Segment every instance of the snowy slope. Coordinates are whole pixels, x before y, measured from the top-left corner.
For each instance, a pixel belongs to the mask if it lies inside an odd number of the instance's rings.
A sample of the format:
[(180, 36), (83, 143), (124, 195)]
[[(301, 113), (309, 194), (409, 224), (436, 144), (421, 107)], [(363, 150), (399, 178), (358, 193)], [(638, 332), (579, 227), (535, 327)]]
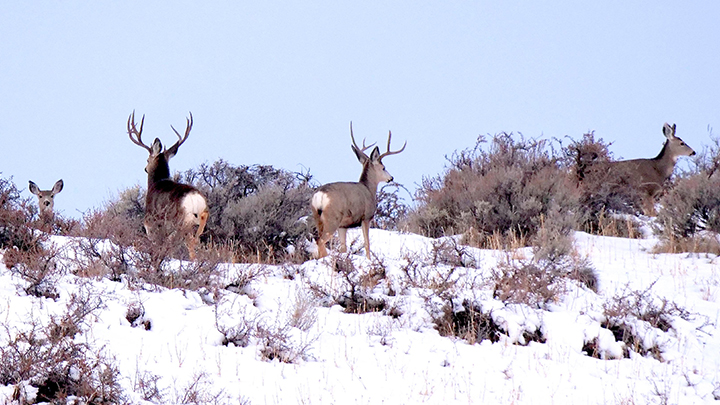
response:
[[(332, 257), (297, 265), (273, 266), (230, 264), (223, 267), (226, 285), (243, 273), (261, 274), (240, 289), (220, 289), (215, 293), (131, 286), (126, 283), (75, 277), (71, 263), (55, 284), (60, 296), (56, 300), (25, 295), (23, 279), (0, 264), (0, 315), (5, 331), (0, 338), (6, 344), (17, 332), (28, 329), (32, 320), (46, 325), (53, 315), (61, 316), (74, 294), (95, 297), (101, 302), (87, 319), (75, 340), (89, 344), (95, 352), (113, 360), (121, 374), (118, 378), (128, 403), (147, 403), (148, 387), (157, 389), (153, 402), (188, 403), (192, 391), (196, 402), (262, 404), (643, 404), (654, 403), (703, 404), (717, 402), (720, 395), (720, 274), (716, 257), (652, 254), (653, 239), (634, 240), (575, 234), (577, 252), (589, 258), (601, 282), (597, 294), (577, 283), (568, 283), (561, 298), (541, 308), (518, 304), (506, 304), (493, 298), (492, 286), (487, 281), (498, 264), (509, 256), (506, 252), (466, 248), (468, 267), (428, 264), (435, 241), (423, 237), (372, 229), (371, 246), (380, 261), (370, 262), (360, 253), (349, 256), (359, 275), (383, 269), (384, 275), (365, 298), (384, 302), (384, 310), (351, 315), (331, 301), (349, 290), (349, 284)], [(486, 340), (473, 344), (457, 337), (441, 336), (432, 320), (444, 303), (429, 290), (407, 282), (408, 263), (420, 262), (418, 269), (430, 278), (451, 273), (453, 303), (462, 311), (462, 299), (474, 302), (504, 330), (496, 343)], [(667, 332), (632, 318), (627, 320), (646, 348), (655, 348), (656, 356), (628, 351), (603, 324), (603, 308), (638, 290), (657, 302), (673, 303), (685, 312), (672, 318)], [(54, 236), (53, 240), (69, 258), (75, 240)], [(0, 387), (0, 403), (11, 403), (14, 386)], [(141, 308), (145, 313), (132, 324), (127, 320), (128, 308)], [(279, 343), (273, 360), (267, 360), (268, 342)], [(583, 349), (592, 341), (599, 357), (591, 357)], [(544, 342), (526, 340), (527, 334), (541, 334)], [(530, 256), (529, 248), (514, 255)], [(359, 233), (350, 231), (348, 237), (358, 239)]]

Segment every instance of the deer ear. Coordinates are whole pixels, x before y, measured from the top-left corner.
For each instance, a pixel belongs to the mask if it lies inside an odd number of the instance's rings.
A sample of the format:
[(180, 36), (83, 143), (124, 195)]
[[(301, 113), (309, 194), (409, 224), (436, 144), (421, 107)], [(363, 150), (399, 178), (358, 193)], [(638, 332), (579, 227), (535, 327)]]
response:
[(158, 139), (160, 138), (155, 138), (155, 139), (151, 147), (151, 154), (153, 155), (157, 155), (161, 153), (163, 147), (161, 141)]
[(674, 123), (672, 127), (667, 123), (665, 123), (663, 127), (663, 132), (667, 139), (673, 139), (675, 136), (675, 129), (676, 125)]
[(29, 181), (29, 190), (32, 194), (39, 195), (40, 190), (39, 189), (37, 185), (32, 181)]
[(376, 146), (375, 146), (372, 151), (370, 157), (371, 160), (374, 161), (378, 161), (380, 156), (379, 148)]
[(54, 185), (52, 191), (52, 195), (54, 195), (62, 191), (64, 184), (62, 179), (59, 179)]
[(166, 160), (168, 160), (168, 161), (173, 157), (175, 156), (178, 150), (178, 148), (176, 147), (172, 147), (164, 152)]
[(361, 150), (357, 148), (353, 145), (351, 145), (351, 147), (356, 156), (358, 160), (363, 165), (368, 158), (366, 154)]

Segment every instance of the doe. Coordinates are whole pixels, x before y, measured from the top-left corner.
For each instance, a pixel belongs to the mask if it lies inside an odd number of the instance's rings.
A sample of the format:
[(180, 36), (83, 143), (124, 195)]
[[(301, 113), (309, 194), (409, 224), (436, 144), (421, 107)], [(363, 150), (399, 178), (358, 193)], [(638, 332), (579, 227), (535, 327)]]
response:
[[(156, 137), (151, 146), (147, 146), (141, 139), (145, 116), (142, 117), (139, 130), (135, 122), (135, 112), (129, 116), (127, 127), (128, 134), (132, 142), (148, 151), (149, 155), (145, 170), (148, 175), (148, 185), (146, 197), (146, 211), (144, 221), (144, 226), (148, 236), (155, 241), (161, 241), (177, 230), (185, 236), (185, 242), (191, 259), (195, 259), (195, 249), (208, 219), (209, 213), (208, 206), (205, 198), (200, 191), (190, 185), (175, 182), (170, 177), (169, 160), (176, 155), (179, 148), (187, 139), (192, 128), (193, 122), (192, 113), (188, 119), (184, 136), (182, 136), (171, 126), (178, 138), (177, 142), (169, 148), (164, 149), (160, 140)], [(195, 225), (198, 229), (193, 232)]]
[(660, 153), (654, 158), (646, 158), (609, 162), (597, 166), (596, 170), (604, 171), (604, 174), (609, 174), (617, 178), (624, 178), (629, 184), (642, 192), (643, 206), (642, 208), (646, 215), (655, 215), (654, 204), (655, 198), (659, 196), (663, 190), (665, 182), (671, 177), (678, 158), (682, 156), (694, 156), (696, 152), (680, 138), (675, 136), (676, 126), (665, 123), (663, 127), (663, 134), (667, 138)]
[(337, 229), (340, 242), (340, 252), (346, 252), (346, 236), (347, 228), (362, 226), (366, 257), (370, 260), (369, 231), (369, 225), (375, 214), (377, 207), (376, 195), (379, 182), (393, 182), (393, 176), (388, 173), (382, 161), (384, 157), (402, 152), (405, 148), (407, 141), (400, 150), (390, 151), (391, 133), (389, 133), (386, 152), (381, 155), (376, 145), (368, 157), (364, 152), (375, 144), (365, 146), (365, 140), (361, 149), (355, 142), (351, 123), (350, 128), (352, 143), (351, 147), (363, 167), (359, 182), (338, 182), (326, 184), (318, 188), (312, 198), (311, 206), (318, 231), (317, 245), (319, 258), (327, 256), (326, 244), (332, 237)]

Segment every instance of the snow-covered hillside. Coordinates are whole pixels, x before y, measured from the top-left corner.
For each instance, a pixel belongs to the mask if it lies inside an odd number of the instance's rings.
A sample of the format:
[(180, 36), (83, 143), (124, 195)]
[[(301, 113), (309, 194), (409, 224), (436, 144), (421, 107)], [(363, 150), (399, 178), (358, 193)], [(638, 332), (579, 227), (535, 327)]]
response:
[[(26, 295), (25, 280), (0, 264), (0, 343), (7, 349), (19, 334), (45, 327), (65, 315), (73, 300), (90, 303), (73, 341), (90, 346), (89, 353), (116, 367), (115, 377), (126, 403), (313, 404), (704, 404), (720, 401), (720, 264), (715, 256), (652, 254), (653, 239), (634, 240), (575, 233), (575, 245), (579, 255), (588, 258), (599, 279), (598, 294), (572, 280), (560, 280), (561, 293), (542, 305), (506, 303), (494, 297), (493, 275), (504, 260), (530, 258), (531, 249), (506, 252), (460, 247), (447, 241), (458, 254), (458, 261), (434, 259), (440, 242), (418, 236), (372, 229), (370, 246), (379, 259), (369, 262), (363, 254), (337, 255), (296, 265), (229, 264), (221, 266), (223, 274), (218, 291), (166, 289), (148, 285), (143, 288), (120, 281), (77, 277), (73, 259), (75, 239), (54, 236), (51, 241), (61, 248), (56, 270), (64, 273), (53, 282), (58, 295), (55, 299)], [(473, 310), (492, 318), (494, 339), (470, 343), (467, 339), (439, 334), (437, 322), (449, 304), (456, 315)], [(665, 328), (633, 316), (632, 310), (613, 319), (635, 338), (633, 347), (618, 341), (618, 330), (608, 327), (608, 310), (622, 308), (624, 304), (662, 311)], [(37, 391), (28, 383), (0, 388), (0, 403), (12, 403), (13, 396), (33, 399)], [(344, 300), (367, 310), (349, 314), (336, 302)], [(251, 280), (247, 285), (237, 285), (237, 279)], [(350, 230), (348, 237), (357, 239), (359, 234)]]

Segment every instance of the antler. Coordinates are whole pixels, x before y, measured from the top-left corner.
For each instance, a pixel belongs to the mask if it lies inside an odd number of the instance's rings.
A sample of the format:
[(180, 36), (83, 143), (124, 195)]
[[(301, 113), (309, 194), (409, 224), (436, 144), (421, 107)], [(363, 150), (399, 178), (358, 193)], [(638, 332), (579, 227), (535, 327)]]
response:
[(391, 137), (392, 135), (390, 130), (389, 133), (387, 145), (387, 151), (380, 156), (378, 160), (381, 160), (382, 158), (387, 156), (401, 153), (405, 148), (407, 143), (407, 141), (406, 141), (401, 149), (396, 151), (391, 151), (390, 148), (391, 141)]
[(187, 125), (186, 123), (186, 128), (184, 136), (181, 136), (175, 128), (171, 125), (172, 130), (173, 130), (178, 137), (179, 139), (170, 149), (176, 149), (180, 147), (185, 141), (188, 137), (193, 125), (193, 119), (191, 111), (189, 114), (190, 116), (186, 119)]
[(376, 144), (374, 143), (373, 143), (367, 146), (365, 144), (365, 138), (363, 138), (363, 146), (362, 148), (358, 147), (354, 138), (352, 127), (352, 122), (350, 122), (350, 127), (351, 137), (353, 144), (354, 147), (359, 150), (363, 152), (372, 147)]
[[(128, 133), (130, 138), (132, 142), (139, 146), (143, 147), (145, 149), (149, 152), (151, 152), (151, 147), (145, 145), (141, 139), (145, 116), (143, 116), (141, 120), (140, 129), (138, 130), (135, 123), (135, 112), (134, 110), (130, 116), (129, 115), (127, 126)], [(132, 136), (135, 135), (135, 138)]]

